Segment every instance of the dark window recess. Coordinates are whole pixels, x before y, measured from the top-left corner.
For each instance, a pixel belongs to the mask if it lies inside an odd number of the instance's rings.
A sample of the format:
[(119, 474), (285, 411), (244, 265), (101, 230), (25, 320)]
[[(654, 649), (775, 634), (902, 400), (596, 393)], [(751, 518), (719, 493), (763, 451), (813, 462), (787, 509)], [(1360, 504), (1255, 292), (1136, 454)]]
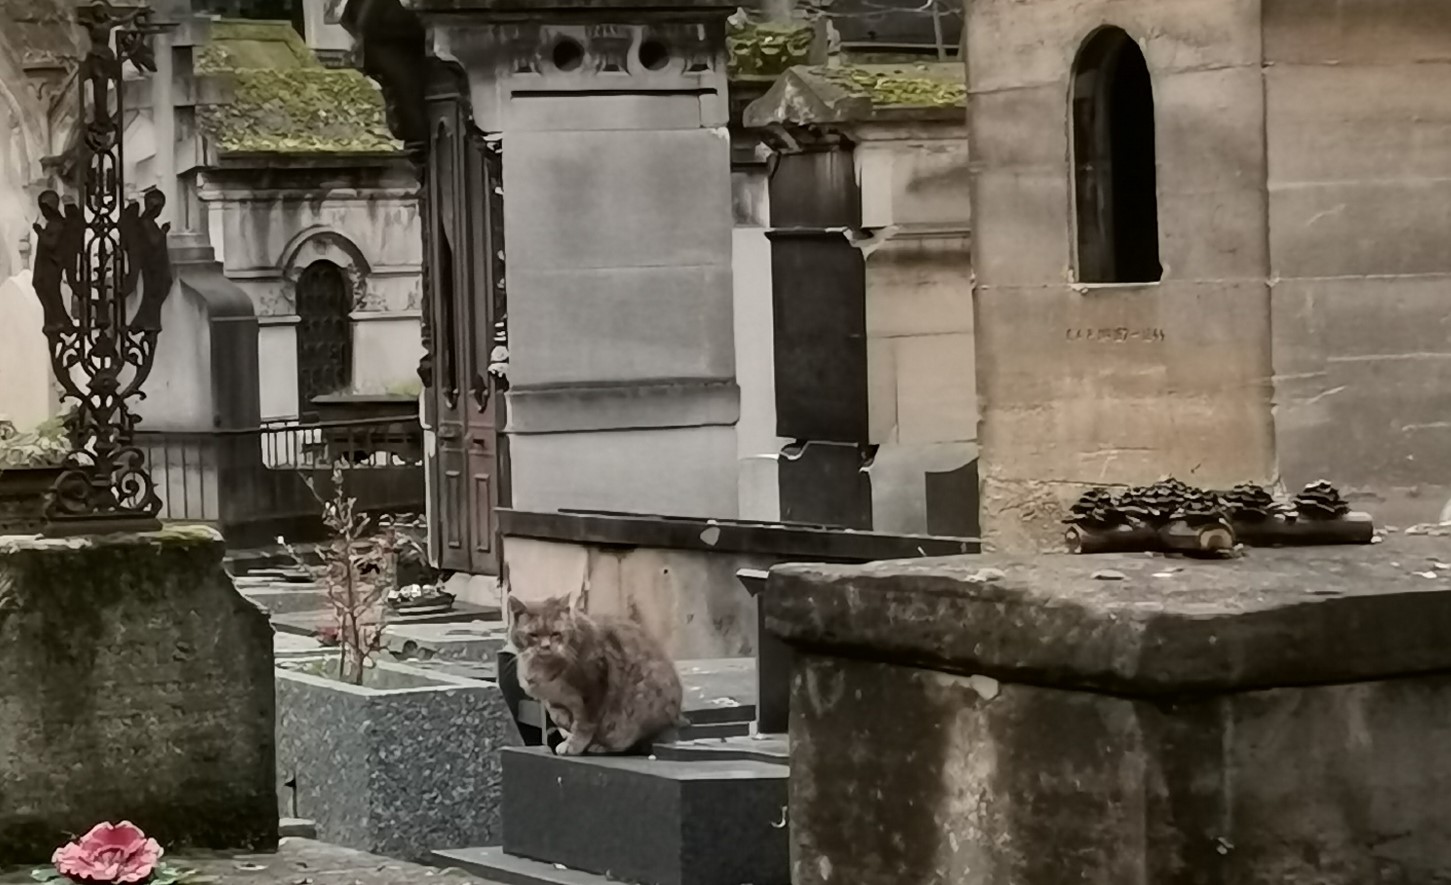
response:
[(1154, 115), (1152, 84), (1145, 58), (1134, 40), (1120, 28), (1105, 27), (1092, 34), (1080, 51), (1074, 67), (1072, 113), (1077, 239), (1077, 279), (1085, 283), (1129, 283), (1158, 281), (1162, 274), (1159, 252)]
[(300, 276), (296, 286), (298, 324), (296, 328), (299, 414), (306, 417), (314, 416), (311, 398), (321, 395), (344, 392), (351, 383), (352, 354), (351, 299), (346, 278), (341, 268), (329, 261), (319, 260), (308, 266)]

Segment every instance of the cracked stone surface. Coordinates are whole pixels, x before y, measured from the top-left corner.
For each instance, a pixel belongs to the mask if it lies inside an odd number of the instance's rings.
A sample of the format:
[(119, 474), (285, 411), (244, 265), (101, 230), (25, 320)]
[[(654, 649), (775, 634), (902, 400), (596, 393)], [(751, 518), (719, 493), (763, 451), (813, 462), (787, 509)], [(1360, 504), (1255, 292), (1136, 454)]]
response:
[[(774, 568), (765, 597), (767, 629), (795, 646), (1023, 683), (1147, 695), (1360, 681), (1388, 676), (1451, 670), (1451, 538), (1393, 536), (1376, 545), (1248, 550), (1241, 559), (1206, 561), (1143, 554), (1010, 556), (988, 555), (881, 562), (858, 566), (794, 564)], [(1110, 581), (1094, 578), (1110, 570), (1124, 577)]]

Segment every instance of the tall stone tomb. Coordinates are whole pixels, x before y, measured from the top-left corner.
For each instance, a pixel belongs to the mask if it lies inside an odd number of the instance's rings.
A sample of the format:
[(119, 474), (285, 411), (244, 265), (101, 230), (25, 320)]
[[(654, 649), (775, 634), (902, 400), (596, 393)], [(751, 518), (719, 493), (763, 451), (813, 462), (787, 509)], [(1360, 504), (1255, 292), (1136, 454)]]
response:
[(1451, 511), (1451, 427), (1446, 421), (1451, 348), (1446, 335), (1448, 139), (1451, 94), (1451, 8), (1438, 0), (1346, 1), (1327, 9), (1312, 0), (1154, 2), (1150, 0), (966, 0), (969, 130), (973, 159), (974, 258), (984, 533), (999, 549), (1026, 548), (1054, 540), (1064, 506), (1090, 484), (1149, 482), (1171, 473), (1202, 486), (1281, 479), (1293, 487), (1328, 476), (1361, 506), (1393, 525), (1435, 521)]
[[(485, 363), (507, 378), (507, 444), (511, 506), (532, 510), (590, 508), (697, 516), (733, 517), (737, 510), (735, 425), (740, 408), (734, 361), (731, 264), (732, 226), (724, 19), (734, 8), (717, 0), (684, 0), (674, 3), (492, 0), (424, 0), (413, 5), (425, 30), (427, 54), (464, 75), (469, 131), (502, 147), (502, 194), (467, 191), (439, 209), (450, 215), (501, 196), (502, 212), (486, 216), (493, 250), (507, 238), (507, 273), (493, 282), (507, 290), (507, 316), (492, 316), (492, 329), (476, 318), (462, 343), (467, 374), (482, 377)], [(506, 370), (494, 334), (507, 326)], [(446, 175), (447, 160), (434, 151), (432, 171)], [(477, 283), (469, 296), (476, 302), (487, 294)]]

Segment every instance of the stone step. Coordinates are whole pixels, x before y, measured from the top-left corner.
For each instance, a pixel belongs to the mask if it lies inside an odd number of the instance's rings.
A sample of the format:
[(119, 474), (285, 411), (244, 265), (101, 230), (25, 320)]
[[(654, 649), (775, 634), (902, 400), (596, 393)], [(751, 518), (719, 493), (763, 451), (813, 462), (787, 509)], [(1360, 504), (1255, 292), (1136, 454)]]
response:
[(506, 643), (507, 629), (501, 620), (480, 620), (461, 623), (390, 623), (384, 628), (383, 647), (397, 660), (406, 661), (450, 660), (493, 663), (498, 652)]
[(697, 711), (686, 711), (690, 724), (679, 732), (679, 740), (691, 741), (698, 740), (720, 739), (749, 735), (752, 722), (748, 719), (735, 721), (697, 722), (695, 718)]
[(788, 770), (784, 766), (753, 761), (674, 761), (642, 757), (561, 757), (539, 747), (503, 750), (503, 850), (510, 855), (602, 875), (618, 881), (648, 885), (789, 885), (788, 832), (785, 821)]
[(562, 866), (509, 855), (497, 847), (434, 851), (429, 861), (438, 867), (455, 869), (505, 885), (607, 885), (618, 882), (599, 874), (569, 869)]
[(269, 617), (328, 609), (329, 604), (325, 591), (316, 585), (299, 584), (295, 585), (273, 585), (254, 587), (238, 585), (238, 589), (242, 594), (265, 610)]
[[(497, 607), (492, 608), (455, 601), (452, 610), (427, 614), (405, 614), (389, 613), (388, 622), (395, 625), (465, 623), (477, 621), (501, 621), (501, 613)], [(332, 622), (336, 616), (329, 610), (295, 612), (274, 616), (272, 621), (275, 631), (304, 636), (314, 635), (319, 628)]]
[(696, 739), (683, 739), (676, 742), (657, 744), (654, 748), (654, 754), (660, 759), (683, 761), (753, 761), (781, 765), (789, 765), (789, 745), (785, 735), (747, 735)]

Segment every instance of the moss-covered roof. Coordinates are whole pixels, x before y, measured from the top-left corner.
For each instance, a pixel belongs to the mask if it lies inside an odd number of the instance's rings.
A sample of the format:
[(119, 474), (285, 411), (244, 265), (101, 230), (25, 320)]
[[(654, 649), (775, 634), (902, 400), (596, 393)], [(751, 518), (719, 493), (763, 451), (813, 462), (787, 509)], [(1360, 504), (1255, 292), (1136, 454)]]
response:
[(911, 65), (890, 65), (798, 66), (787, 71), (766, 94), (748, 107), (744, 116), (745, 125), (752, 127), (766, 126), (773, 123), (812, 124), (922, 119), (953, 116), (967, 104), (964, 68), (962, 62), (935, 62)]
[(388, 132), (382, 96), (377, 85), (355, 70), (324, 68), (289, 23), (223, 20), (213, 24), (211, 43), (197, 54), (197, 73), (227, 75), (234, 84), (231, 102), (202, 109), (202, 123), (223, 153), (334, 154), (392, 152), (402, 147)]
[(868, 98), (877, 107), (965, 107), (966, 94), (965, 73), (962, 63), (949, 63), (910, 65), (861, 65), (832, 68), (824, 67), (811, 68), (811, 73), (855, 96)]
[(814, 28), (808, 23), (757, 23), (741, 17), (733, 17), (728, 25), (729, 72), (731, 76), (743, 76), (780, 75), (793, 66), (809, 63), (814, 38)]

